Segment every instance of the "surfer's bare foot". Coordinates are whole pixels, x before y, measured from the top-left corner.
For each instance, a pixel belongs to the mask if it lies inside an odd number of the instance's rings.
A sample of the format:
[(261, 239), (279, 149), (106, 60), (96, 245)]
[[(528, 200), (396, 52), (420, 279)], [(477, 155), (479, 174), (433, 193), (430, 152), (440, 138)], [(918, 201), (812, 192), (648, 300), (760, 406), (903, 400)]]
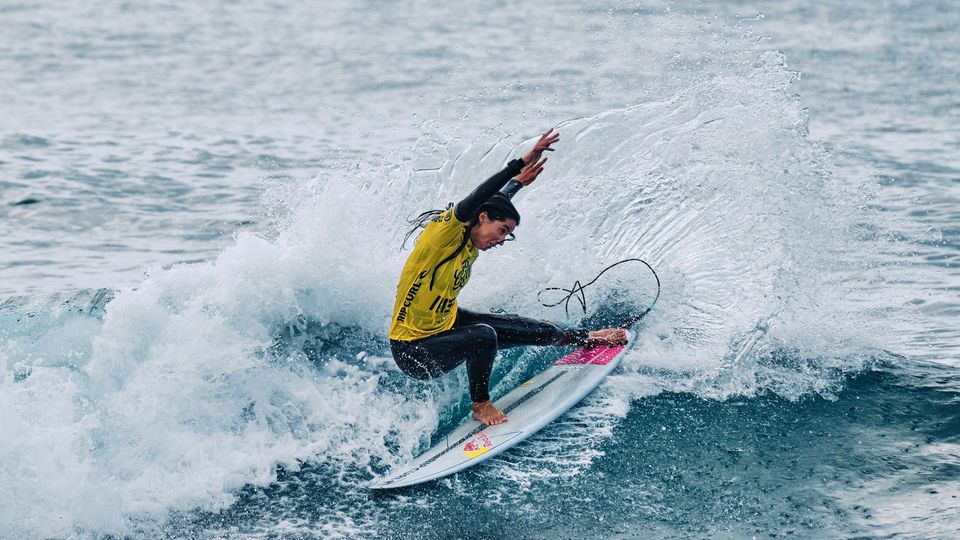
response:
[(488, 400), (480, 403), (476, 402), (472, 403), (472, 417), (483, 424), (488, 425), (494, 425), (501, 424), (507, 421), (507, 416), (493, 405), (492, 401)]
[(628, 340), (628, 335), (626, 330), (621, 328), (608, 328), (588, 333), (587, 346), (592, 347), (625, 345)]

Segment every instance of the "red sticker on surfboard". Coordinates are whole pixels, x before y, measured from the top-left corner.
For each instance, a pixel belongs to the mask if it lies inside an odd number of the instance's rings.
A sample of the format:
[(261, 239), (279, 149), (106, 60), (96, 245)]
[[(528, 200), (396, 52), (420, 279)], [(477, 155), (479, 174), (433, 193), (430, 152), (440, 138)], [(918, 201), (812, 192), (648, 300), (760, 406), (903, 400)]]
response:
[(480, 432), (469, 441), (466, 444), (463, 448), (463, 452), (466, 457), (474, 458), (488, 451), (493, 444), (484, 432)]
[(552, 365), (605, 365), (611, 361), (623, 350), (624, 346), (618, 346), (614, 347), (580, 348), (557, 361)]

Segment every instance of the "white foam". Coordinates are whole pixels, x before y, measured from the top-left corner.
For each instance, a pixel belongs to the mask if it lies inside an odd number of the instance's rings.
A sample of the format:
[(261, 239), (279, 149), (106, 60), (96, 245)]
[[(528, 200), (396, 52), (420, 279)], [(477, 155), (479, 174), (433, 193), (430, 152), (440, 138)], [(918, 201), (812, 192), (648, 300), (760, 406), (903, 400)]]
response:
[[(448, 377), (432, 385), (413, 381), (397, 392), (380, 383), (394, 368), (381, 356), (329, 358), (317, 366), (296, 353), (276, 358), (270, 352), (276, 330), (299, 318), (360, 328), (384, 335), (404, 254), (399, 252), (403, 218), (457, 199), (529, 144), (493, 129), (471, 143), (427, 134), (445, 144), (422, 144), (423, 153), (398, 165), (324, 171), (320, 177), (273, 185), (264, 200), (277, 221), (272, 237), (242, 234), (212, 262), (154, 271), (134, 289), (119, 291), (102, 320), (79, 330), (90, 346), (69, 369), (57, 360), (27, 363), (28, 377), (15, 381), (9, 347), (4, 349), (0, 395), (4, 436), (0, 454), (5, 489), (0, 526), (14, 535), (59, 536), (79, 530), (123, 533), (140, 520), (163, 520), (172, 511), (224, 508), (238, 487), (271, 483), (277, 463), (296, 470), (299, 460), (312, 460), (352, 472), (339, 479), (348, 489), (365, 467), (409, 459), (437, 426), (442, 413), (465, 394), (463, 376)], [(792, 76), (772, 54), (747, 73), (701, 83), (667, 100), (610, 111), (560, 125), (562, 140), (545, 174), (516, 198), (523, 218), (516, 243), (482, 254), (460, 304), (476, 309), (496, 308), (563, 321), (563, 314), (538, 305), (537, 289), (587, 279), (618, 259), (641, 256), (659, 270), (665, 291), (641, 334), (641, 346), (624, 360), (619, 376), (556, 433), (590, 433), (605, 438), (633, 400), (668, 388), (717, 399), (772, 390), (792, 398), (810, 392), (830, 393), (835, 371), (860, 369), (864, 342), (883, 317), (849, 316), (850, 299), (863, 283), (847, 278), (859, 269), (834, 261), (838, 251), (854, 249), (849, 228), (860, 216), (850, 187), (830, 175), (828, 158), (806, 138), (805, 112), (788, 88)], [(598, 455), (592, 442), (562, 462), (531, 462), (497, 469), (522, 485), (537, 476), (584, 468)], [(777, 364), (772, 352), (799, 350), (803, 365)], [(604, 299), (621, 276), (587, 291), (590, 298)], [(641, 273), (645, 291), (653, 284)]]

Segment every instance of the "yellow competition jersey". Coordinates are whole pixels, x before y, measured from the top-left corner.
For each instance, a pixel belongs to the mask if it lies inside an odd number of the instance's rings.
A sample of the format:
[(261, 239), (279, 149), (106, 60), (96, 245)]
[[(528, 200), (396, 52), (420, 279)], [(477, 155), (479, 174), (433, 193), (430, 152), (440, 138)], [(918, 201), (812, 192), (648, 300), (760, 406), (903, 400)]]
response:
[(404, 265), (398, 285), (389, 338), (393, 340), (408, 341), (424, 338), (450, 329), (453, 325), (457, 314), (457, 296), (469, 279), (472, 265), (480, 253), (469, 239), (460, 254), (438, 268), (432, 290), (430, 286), (431, 275), (435, 266), (455, 251), (462, 240), (466, 223), (459, 221), (450, 207), (428, 224), (417, 240), (414, 248)]

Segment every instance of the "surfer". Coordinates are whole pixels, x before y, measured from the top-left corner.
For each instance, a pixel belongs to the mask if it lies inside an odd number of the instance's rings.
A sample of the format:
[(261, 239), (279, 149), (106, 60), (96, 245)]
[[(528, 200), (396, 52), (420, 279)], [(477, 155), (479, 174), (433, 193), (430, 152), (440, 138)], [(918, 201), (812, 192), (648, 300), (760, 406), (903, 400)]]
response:
[(500, 191), (512, 178), (521, 186), (529, 186), (542, 171), (547, 159), (541, 155), (559, 140), (559, 134), (550, 129), (541, 137), (530, 151), (520, 159), (511, 160), (505, 168), (485, 181), (464, 199), (446, 209), (425, 212), (411, 222), (417, 224), (407, 235), (408, 239), (418, 228), (424, 228), (405, 264), (400, 277), (389, 336), (393, 356), (399, 368), (408, 375), (423, 380), (437, 377), (466, 362), (473, 418), (487, 426), (507, 422), (507, 416), (494, 406), (488, 392), (489, 379), (498, 350), (521, 345), (618, 345), (627, 343), (627, 332), (619, 327), (590, 332), (579, 328), (562, 328), (552, 323), (514, 315), (478, 313), (459, 308), (456, 297), (470, 278), (471, 268), (479, 253), (514, 239), (513, 232), (520, 222), (520, 215), (507, 194)]

